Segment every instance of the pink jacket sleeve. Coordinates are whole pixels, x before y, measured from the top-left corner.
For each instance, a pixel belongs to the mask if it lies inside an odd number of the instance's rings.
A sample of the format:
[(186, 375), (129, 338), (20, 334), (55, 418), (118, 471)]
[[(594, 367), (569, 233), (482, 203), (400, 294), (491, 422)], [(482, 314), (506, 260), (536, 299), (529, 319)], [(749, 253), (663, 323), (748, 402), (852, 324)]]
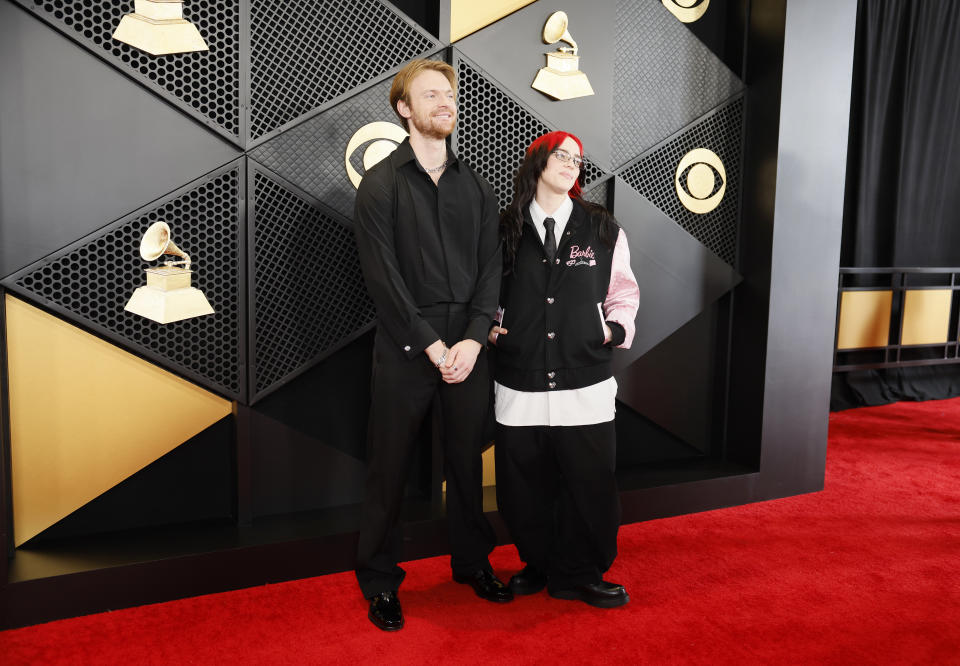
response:
[(639, 288), (630, 264), (630, 252), (624, 232), (620, 228), (612, 259), (611, 277), (603, 309), (605, 318), (622, 326), (625, 332), (625, 340), (617, 347), (626, 349), (631, 346), (635, 333), (635, 321), (639, 306)]

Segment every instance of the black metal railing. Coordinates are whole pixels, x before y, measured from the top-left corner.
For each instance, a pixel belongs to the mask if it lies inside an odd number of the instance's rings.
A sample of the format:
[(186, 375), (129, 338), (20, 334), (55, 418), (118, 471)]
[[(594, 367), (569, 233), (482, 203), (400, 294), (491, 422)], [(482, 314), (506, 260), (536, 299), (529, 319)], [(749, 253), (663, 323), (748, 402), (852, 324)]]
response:
[[(960, 363), (960, 295), (960, 268), (849, 268), (840, 268), (838, 294), (833, 368), (835, 372), (869, 369)], [(838, 349), (844, 292), (882, 291), (891, 293), (889, 325), (886, 345)], [(924, 290), (950, 290), (947, 321), (946, 340), (919, 344), (902, 344), (905, 321), (904, 317), (907, 292)]]

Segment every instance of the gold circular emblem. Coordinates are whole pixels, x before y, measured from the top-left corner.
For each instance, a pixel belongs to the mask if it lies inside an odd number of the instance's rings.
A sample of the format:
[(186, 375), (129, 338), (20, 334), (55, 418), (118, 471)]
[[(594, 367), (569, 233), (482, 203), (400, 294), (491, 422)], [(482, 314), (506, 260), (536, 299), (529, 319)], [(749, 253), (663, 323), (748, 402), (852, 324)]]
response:
[(701, 18), (707, 10), (710, 0), (661, 0), (664, 7), (668, 9), (676, 18), (682, 22), (689, 23), (694, 22)]
[(675, 184), (678, 198), (685, 208), (695, 213), (702, 214), (712, 211), (719, 205), (725, 193), (726, 185), (726, 176), (725, 169), (719, 157), (713, 152), (705, 148), (696, 148), (685, 155), (678, 164), (675, 177)]
[(390, 122), (376, 121), (359, 128), (350, 138), (346, 147), (344, 161), (345, 167), (348, 177), (355, 188), (358, 188), (363, 177), (351, 163), (351, 156), (364, 143), (371, 142), (365, 150), (362, 159), (363, 166), (366, 171), (389, 155), (407, 135), (406, 131), (400, 126)]

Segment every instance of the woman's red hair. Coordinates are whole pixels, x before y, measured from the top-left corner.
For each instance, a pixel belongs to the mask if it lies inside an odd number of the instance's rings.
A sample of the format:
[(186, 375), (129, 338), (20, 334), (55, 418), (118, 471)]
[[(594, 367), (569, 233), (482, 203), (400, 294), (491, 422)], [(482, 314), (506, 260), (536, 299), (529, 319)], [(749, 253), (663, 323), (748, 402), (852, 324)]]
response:
[[(584, 156), (582, 143), (578, 137), (570, 133), (562, 131), (552, 131), (537, 138), (529, 145), (526, 151), (528, 155), (534, 150), (542, 146), (546, 146), (546, 149), (551, 152), (560, 146), (566, 138), (570, 138), (574, 140), (580, 151), (580, 157)], [(581, 199), (581, 193), (580, 178), (578, 178), (568, 193), (572, 198)]]

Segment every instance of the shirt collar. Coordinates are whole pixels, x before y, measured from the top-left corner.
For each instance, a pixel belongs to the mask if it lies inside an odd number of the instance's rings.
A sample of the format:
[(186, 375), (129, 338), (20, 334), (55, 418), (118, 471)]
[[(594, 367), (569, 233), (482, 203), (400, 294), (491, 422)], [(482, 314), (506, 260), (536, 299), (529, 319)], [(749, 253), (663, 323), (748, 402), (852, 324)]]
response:
[[(569, 219), (573, 209), (573, 200), (569, 197), (565, 197), (563, 202), (560, 206), (550, 217), (554, 219), (558, 227), (564, 227)], [(531, 201), (529, 208), (531, 219), (538, 228), (542, 226), (544, 220), (548, 217), (547, 213), (543, 210), (534, 197)]]
[[(409, 162), (413, 162), (418, 170), (426, 173), (424, 168), (416, 161), (416, 156), (410, 144), (409, 137), (406, 137), (398, 146), (393, 154), (396, 166), (399, 167), (404, 165)], [(447, 153), (448, 167), (456, 167), (459, 171), (459, 159), (447, 145)]]

